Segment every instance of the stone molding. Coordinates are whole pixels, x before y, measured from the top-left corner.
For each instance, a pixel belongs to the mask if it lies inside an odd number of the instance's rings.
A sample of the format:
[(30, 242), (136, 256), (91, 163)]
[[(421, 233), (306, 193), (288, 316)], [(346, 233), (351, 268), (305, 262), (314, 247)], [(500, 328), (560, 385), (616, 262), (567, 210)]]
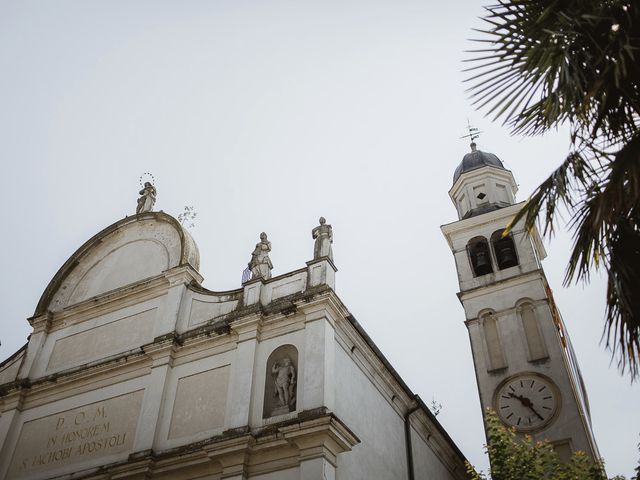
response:
[(103, 466), (98, 469), (73, 473), (73, 479), (95, 480), (167, 478), (179, 471), (181, 476), (190, 471), (202, 475), (218, 475), (221, 479), (230, 478), (244, 479), (252, 475), (264, 474), (298, 466), (302, 462), (314, 458), (323, 458), (335, 466), (337, 457), (341, 453), (349, 451), (361, 441), (338, 417), (323, 408), (310, 411), (300, 412), (297, 418), (252, 431), (247, 427), (227, 431), (220, 435), (187, 445), (160, 452), (149, 450), (134, 453), (125, 461)]

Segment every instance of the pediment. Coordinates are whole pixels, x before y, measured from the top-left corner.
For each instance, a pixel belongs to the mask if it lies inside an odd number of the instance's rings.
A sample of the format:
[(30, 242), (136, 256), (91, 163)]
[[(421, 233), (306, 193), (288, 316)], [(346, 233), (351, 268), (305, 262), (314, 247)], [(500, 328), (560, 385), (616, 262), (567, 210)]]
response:
[(106, 228), (87, 242), (74, 253), (58, 272), (45, 291), (38, 305), (35, 315), (49, 311), (58, 311), (101, 294), (154, 277), (171, 268), (188, 264), (197, 270), (199, 266), (199, 256), (197, 246), (190, 236), (173, 217), (161, 212), (150, 212), (124, 219)]

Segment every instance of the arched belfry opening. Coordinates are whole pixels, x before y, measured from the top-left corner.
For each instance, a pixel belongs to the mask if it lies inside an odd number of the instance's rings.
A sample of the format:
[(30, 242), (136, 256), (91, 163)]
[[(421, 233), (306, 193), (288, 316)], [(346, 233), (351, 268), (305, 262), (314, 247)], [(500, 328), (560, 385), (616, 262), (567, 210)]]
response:
[(472, 268), (475, 276), (477, 277), (485, 275), (493, 272), (493, 270), (490, 253), (489, 244), (486, 238), (481, 236), (472, 238), (468, 243), (467, 248)]
[(519, 263), (515, 246), (511, 233), (503, 237), (503, 230), (496, 230), (491, 237), (491, 241), (499, 269), (501, 270), (518, 265)]

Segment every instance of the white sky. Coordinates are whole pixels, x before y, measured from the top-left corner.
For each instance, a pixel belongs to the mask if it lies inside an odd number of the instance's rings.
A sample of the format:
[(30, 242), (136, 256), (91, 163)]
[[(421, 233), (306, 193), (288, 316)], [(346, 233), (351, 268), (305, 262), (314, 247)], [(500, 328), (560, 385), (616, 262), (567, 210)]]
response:
[[(464, 91), (461, 59), (482, 13), (482, 1), (446, 2), (398, 0), (286, 1), (12, 1), (0, 0), (0, 182), (2, 275), (0, 301), (3, 306), (1, 360), (23, 345), (30, 330), (27, 321), (49, 280), (68, 257), (96, 232), (135, 210), (139, 175), (148, 171), (154, 174), (159, 197), (155, 207), (177, 216), (185, 205), (194, 205), (199, 215), (192, 233), (199, 245), (206, 288), (221, 290), (236, 289), (259, 233), (266, 230), (273, 245), (274, 275), (299, 268), (312, 257), (311, 231), (321, 214), (334, 226), (337, 293), (411, 388), (428, 403), (433, 396), (445, 406), (438, 418), (471, 462), (486, 469), (480, 408), (462, 307), (458, 301), (454, 260), (438, 227), (457, 218), (447, 194), (454, 169), (468, 149), (464, 136), (467, 117), (484, 131), (478, 147), (497, 154), (516, 175), (522, 200), (558, 164), (568, 148), (566, 131), (534, 139), (510, 138), (508, 131), (473, 110)], [(620, 376), (600, 342), (604, 311), (604, 282), (596, 277), (588, 287), (561, 288), (571, 239), (561, 231), (549, 247), (545, 268), (573, 341), (590, 396), (594, 430), (610, 474), (630, 474), (637, 463), (640, 426), (639, 386)]]

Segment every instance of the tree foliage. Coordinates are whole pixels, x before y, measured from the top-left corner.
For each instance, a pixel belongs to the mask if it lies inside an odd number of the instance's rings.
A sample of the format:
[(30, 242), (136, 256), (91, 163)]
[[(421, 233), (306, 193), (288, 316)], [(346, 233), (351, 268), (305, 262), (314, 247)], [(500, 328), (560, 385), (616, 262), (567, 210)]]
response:
[(513, 429), (508, 429), (502, 425), (494, 412), (488, 411), (486, 418), (489, 443), (486, 448), (491, 464), (491, 469), (489, 475), (476, 471), (472, 465), (467, 464), (467, 469), (472, 480), (579, 480), (606, 480), (606, 476), (601, 463), (591, 461), (583, 452), (578, 451), (573, 454), (569, 461), (563, 462), (553, 447), (549, 442), (536, 442), (530, 436), (518, 437)]
[(536, 189), (511, 225), (523, 217), (529, 229), (540, 219), (546, 236), (553, 234), (558, 208), (566, 208), (572, 217), (568, 224), (573, 233), (573, 248), (564, 282), (588, 281), (592, 269), (605, 269), (607, 279), (605, 336), (623, 372), (628, 367), (632, 380), (639, 375), (640, 329), (640, 3), (627, 0), (499, 0), (498, 4), (486, 8), (485, 22), (489, 27), (480, 31), (484, 38), (477, 39), (486, 47), (472, 51), (469, 71), (470, 92), (475, 106), (502, 120), (517, 134), (538, 135), (567, 122), (571, 128), (571, 149), (559, 167)]

